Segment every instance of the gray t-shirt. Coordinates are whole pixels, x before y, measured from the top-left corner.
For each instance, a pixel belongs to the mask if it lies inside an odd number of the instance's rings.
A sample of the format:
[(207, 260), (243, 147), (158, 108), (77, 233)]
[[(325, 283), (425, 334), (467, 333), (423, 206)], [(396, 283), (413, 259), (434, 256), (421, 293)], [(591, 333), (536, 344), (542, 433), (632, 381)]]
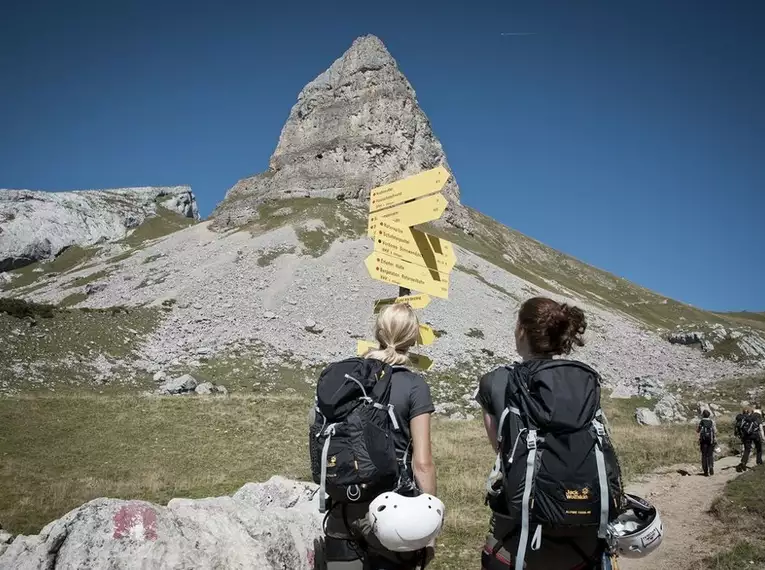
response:
[[(391, 383), (390, 402), (393, 406), (401, 431), (393, 433), (394, 440), (397, 456), (402, 457), (409, 447), (411, 439), (410, 423), (413, 418), (425, 413), (433, 413), (435, 410), (428, 385), (422, 377), (406, 368), (395, 366)], [(411, 452), (407, 461), (411, 464)]]

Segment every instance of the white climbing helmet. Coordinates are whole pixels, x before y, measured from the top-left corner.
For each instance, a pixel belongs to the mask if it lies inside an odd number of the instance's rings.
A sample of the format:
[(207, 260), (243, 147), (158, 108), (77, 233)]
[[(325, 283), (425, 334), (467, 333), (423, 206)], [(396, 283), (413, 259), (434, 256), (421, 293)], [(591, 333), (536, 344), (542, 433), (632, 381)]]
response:
[(380, 495), (370, 504), (368, 515), (368, 520), (374, 533), (385, 548), (395, 552), (405, 552), (423, 549), (441, 532), (445, 508), (443, 503), (437, 497), (427, 494), (423, 494), (413, 497), (406, 497), (393, 492), (388, 492)]
[(655, 507), (643, 499), (634, 495), (624, 494), (629, 508), (608, 526), (613, 546), (617, 554), (626, 558), (643, 558), (659, 548), (663, 538), (663, 525), (659, 513)]

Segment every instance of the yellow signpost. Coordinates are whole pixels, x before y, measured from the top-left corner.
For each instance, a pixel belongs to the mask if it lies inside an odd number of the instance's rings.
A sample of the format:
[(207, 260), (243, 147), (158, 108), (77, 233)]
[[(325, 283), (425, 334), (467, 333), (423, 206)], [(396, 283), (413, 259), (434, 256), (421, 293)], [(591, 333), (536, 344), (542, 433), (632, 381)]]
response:
[[(430, 295), (448, 300), (449, 276), (457, 261), (453, 246), (450, 242), (425, 233), (411, 227), (441, 218), (448, 205), (446, 198), (440, 193), (451, 175), (442, 165), (395, 182), (374, 188), (370, 194), (370, 206), (367, 233), (374, 241), (374, 252), (367, 257), (364, 262), (370, 276), (375, 279), (399, 286), (399, 296), (375, 301), (374, 312), (379, 313), (382, 308), (393, 303), (408, 303), (412, 308), (419, 309), (426, 307), (430, 302)], [(435, 332), (430, 326), (423, 324), (419, 327), (418, 344), (429, 345), (436, 341)], [(408, 353), (410, 364), (424, 370), (429, 370), (434, 362), (426, 356)], [(379, 347), (377, 343), (361, 340), (357, 344), (357, 353), (362, 356), (371, 349)], [(416, 290), (418, 294), (411, 295), (409, 290)]]
[(436, 339), (435, 332), (431, 327), (425, 324), (419, 324), (419, 332), (418, 343), (422, 345), (429, 345), (433, 343)]
[(368, 224), (368, 237), (374, 237), (378, 224), (383, 221), (392, 222), (409, 227), (425, 223), (440, 218), (446, 209), (448, 203), (445, 197), (441, 193), (437, 193), (420, 199), (387, 209), (378, 211), (369, 215)]
[(450, 273), (456, 263), (456, 257), (451, 243), (415, 229), (390, 222), (384, 221), (379, 224), (374, 240), (375, 244), (375, 251), (390, 255), (409, 262), (445, 273)]
[(377, 187), (370, 192), (370, 212), (371, 213), (440, 191), (449, 179), (450, 174), (442, 165), (435, 168), (403, 179), (393, 183)]
[(374, 314), (379, 313), (382, 308), (388, 305), (399, 303), (403, 303), (407, 304), (414, 309), (423, 309), (430, 303), (431, 299), (429, 295), (425, 294), (418, 294), (414, 295), (402, 296), (378, 300), (375, 303), (374, 310)]
[(415, 289), (440, 298), (447, 299), (449, 278), (448, 274), (417, 265), (379, 252), (375, 252), (366, 257), (365, 264), (371, 277), (392, 284), (409, 289)]

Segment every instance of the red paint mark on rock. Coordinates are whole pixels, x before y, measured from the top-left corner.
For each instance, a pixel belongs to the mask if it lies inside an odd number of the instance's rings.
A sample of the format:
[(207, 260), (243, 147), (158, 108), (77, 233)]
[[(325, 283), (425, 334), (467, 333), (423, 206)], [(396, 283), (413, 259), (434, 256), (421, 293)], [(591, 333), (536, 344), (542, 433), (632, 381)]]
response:
[(113, 516), (114, 528), (113, 538), (117, 539), (130, 538), (137, 540), (157, 540), (156, 524), (157, 520), (155, 511), (150, 507), (142, 505), (129, 504), (124, 506)]
[(313, 568), (315, 564), (315, 554), (314, 550), (308, 550), (307, 553), (307, 558), (309, 566)]

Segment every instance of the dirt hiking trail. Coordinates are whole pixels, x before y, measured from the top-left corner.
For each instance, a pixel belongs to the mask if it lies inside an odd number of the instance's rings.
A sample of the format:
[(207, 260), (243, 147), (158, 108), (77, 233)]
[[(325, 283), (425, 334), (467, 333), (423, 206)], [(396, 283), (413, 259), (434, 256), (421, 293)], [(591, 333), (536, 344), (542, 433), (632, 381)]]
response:
[[(738, 475), (734, 468), (741, 460), (737, 457), (726, 457), (715, 462), (715, 476), (705, 477), (701, 474), (700, 465), (678, 465), (664, 471), (644, 476), (627, 486), (627, 491), (647, 499), (658, 507), (662, 518), (665, 534), (661, 547), (652, 555), (642, 560), (619, 559), (619, 570), (694, 570), (698, 568), (700, 559), (713, 553), (720, 548), (720, 526), (717, 520), (708, 512), (715, 498), (722, 493), (726, 483)], [(691, 475), (680, 475), (679, 469), (685, 470)], [(709, 539), (716, 536), (716, 540)]]

